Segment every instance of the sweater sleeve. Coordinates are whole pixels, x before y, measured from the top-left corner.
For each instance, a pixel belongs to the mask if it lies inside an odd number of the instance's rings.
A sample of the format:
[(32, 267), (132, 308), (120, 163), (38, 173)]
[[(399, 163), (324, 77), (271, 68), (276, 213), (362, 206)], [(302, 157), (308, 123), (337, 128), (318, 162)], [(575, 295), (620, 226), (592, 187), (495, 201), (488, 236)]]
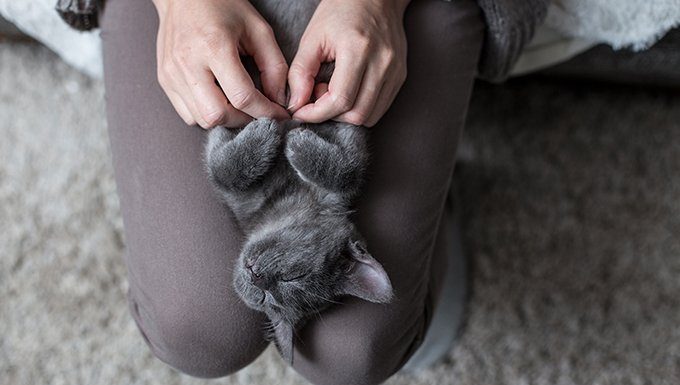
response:
[(499, 82), (505, 80), (524, 47), (533, 37), (535, 29), (545, 18), (550, 0), (477, 0), (486, 20), (486, 34), (479, 64), (479, 78), (493, 82)]

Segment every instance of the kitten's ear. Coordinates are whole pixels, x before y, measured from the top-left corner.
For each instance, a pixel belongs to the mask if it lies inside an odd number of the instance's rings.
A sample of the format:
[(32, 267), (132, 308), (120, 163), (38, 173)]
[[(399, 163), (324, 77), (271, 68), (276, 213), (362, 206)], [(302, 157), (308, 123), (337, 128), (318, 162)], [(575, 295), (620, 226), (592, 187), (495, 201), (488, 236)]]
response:
[(343, 284), (342, 290), (343, 294), (355, 296), (371, 302), (380, 303), (389, 303), (393, 296), (393, 289), (388, 276), (381, 264), (372, 257), (367, 251), (362, 241), (350, 240), (348, 250), (351, 263), (350, 267), (346, 274), (346, 278)]
[(288, 364), (293, 365), (293, 328), (291, 324), (283, 320), (279, 320), (275, 322), (274, 330), (275, 340), (275, 344), (279, 351), (282, 357)]

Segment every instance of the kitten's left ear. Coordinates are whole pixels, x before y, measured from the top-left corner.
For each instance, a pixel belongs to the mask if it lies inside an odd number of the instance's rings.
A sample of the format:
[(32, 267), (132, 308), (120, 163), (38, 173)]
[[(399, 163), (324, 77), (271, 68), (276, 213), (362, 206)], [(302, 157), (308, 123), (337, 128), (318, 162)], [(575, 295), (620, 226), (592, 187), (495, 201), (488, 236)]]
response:
[(388, 303), (393, 297), (393, 289), (388, 276), (381, 264), (368, 253), (363, 242), (355, 240), (349, 240), (348, 250), (351, 261), (351, 266), (346, 274), (346, 279), (343, 284), (342, 289), (343, 294), (352, 295), (371, 302), (380, 303)]

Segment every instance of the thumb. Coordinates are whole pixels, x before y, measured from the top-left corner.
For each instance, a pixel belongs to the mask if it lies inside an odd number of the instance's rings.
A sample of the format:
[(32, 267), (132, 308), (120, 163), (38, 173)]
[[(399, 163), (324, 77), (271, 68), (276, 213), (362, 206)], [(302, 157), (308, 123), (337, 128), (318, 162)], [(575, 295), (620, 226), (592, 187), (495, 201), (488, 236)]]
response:
[(306, 41), (303, 38), (297, 52), (290, 66), (288, 77), (288, 81), (290, 89), (290, 98), (287, 109), (291, 112), (295, 112), (301, 107), (308, 103), (312, 94), (314, 87), (316, 74), (318, 73), (322, 60), (321, 45), (314, 41)]

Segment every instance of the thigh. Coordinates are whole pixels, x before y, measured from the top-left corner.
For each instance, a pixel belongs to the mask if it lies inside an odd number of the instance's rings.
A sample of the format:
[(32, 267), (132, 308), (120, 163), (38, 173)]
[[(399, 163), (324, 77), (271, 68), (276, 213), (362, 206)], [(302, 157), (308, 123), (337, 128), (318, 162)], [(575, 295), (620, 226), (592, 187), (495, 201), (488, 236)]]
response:
[(431, 277), (441, 278), (441, 272), (431, 271), (432, 263), (442, 267), (443, 254), (434, 252), (441, 216), (453, 172), (457, 147), (465, 117), (483, 37), (483, 25), (480, 12), (474, 1), (413, 0), (407, 9), (405, 23), (408, 42), (408, 77), (393, 105), (370, 134), (371, 159), (368, 181), (358, 202), (357, 213), (358, 228), (367, 239), (369, 250), (383, 265), (391, 278), (397, 299), (387, 306), (352, 299), (323, 313), (322, 320), (312, 322), (302, 330), (294, 361), (296, 369), (314, 383), (378, 383), (399, 368), (413, 351), (426, 328), (427, 298), (432, 287)]
[(164, 361), (187, 373), (207, 377), (227, 374), (245, 365), (262, 351), (266, 345), (262, 336), (263, 317), (245, 306), (232, 288), (232, 268), (242, 244), (242, 237), (229, 212), (217, 199), (209, 184), (202, 160), (206, 132), (199, 128), (187, 126), (175, 112), (157, 82), (155, 47), (158, 20), (151, 1), (125, 0), (109, 0), (102, 18), (102, 25), (107, 111), (110, 142), (125, 231), (126, 255), (130, 287), (129, 296), (133, 315), (153, 352)]

